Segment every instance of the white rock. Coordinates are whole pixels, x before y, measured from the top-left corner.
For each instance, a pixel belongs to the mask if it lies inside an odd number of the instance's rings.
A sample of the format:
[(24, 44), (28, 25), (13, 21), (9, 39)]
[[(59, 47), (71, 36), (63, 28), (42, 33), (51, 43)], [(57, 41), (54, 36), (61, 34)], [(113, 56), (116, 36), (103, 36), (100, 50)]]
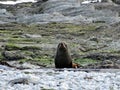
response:
[[(25, 70), (21, 70), (23, 71), (17, 70), (2, 70), (2, 72), (0, 72), (0, 90), (34, 90), (47, 89), (64, 90), (98, 90), (119, 90), (120, 86), (120, 72), (111, 73), (107, 72), (106, 73), (98, 72), (89, 72), (89, 73), (81, 71), (75, 71), (77, 72), (71, 71), (67, 71), (67, 69), (63, 71), (59, 72), (60, 71), (55, 71), (51, 69), (27, 69)], [(29, 82), (28, 86), (26, 83), (25, 85), (21, 84), (16, 84), (13, 86), (11, 86), (7, 83), (11, 80), (17, 79), (18, 78), (28, 78)]]

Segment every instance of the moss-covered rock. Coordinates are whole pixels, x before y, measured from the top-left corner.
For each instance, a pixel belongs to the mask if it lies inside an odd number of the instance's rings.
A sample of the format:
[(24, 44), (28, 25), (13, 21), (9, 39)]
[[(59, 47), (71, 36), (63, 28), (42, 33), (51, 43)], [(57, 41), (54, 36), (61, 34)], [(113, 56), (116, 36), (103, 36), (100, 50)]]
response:
[(36, 46), (20, 46), (17, 44), (7, 43), (9, 44), (4, 45), (4, 49), (8, 51), (15, 50), (27, 50), (31, 51), (36, 50), (41, 50), (41, 48)]
[(25, 56), (19, 51), (5, 51), (3, 52), (2, 53), (3, 59), (6, 60), (13, 60), (11, 61), (15, 60), (19, 60), (25, 58)]
[[(67, 43), (71, 52), (72, 57), (74, 62), (77, 63), (84, 65), (89, 64), (97, 63), (102, 60), (110, 60), (119, 59), (119, 41), (117, 39), (119, 35), (119, 30), (111, 29), (106, 25), (100, 22), (96, 23), (79, 25), (66, 23), (52, 23), (39, 25), (33, 24), (30, 25), (13, 23), (13, 26), (12, 24), (8, 25), (1, 25), (0, 34), (0, 39), (1, 43), (0, 47), (1, 49), (0, 51), (2, 52), (0, 58), (2, 60), (15, 60), (19, 62), (19, 64), (23, 64), (26, 62), (37, 65), (45, 67), (54, 67), (54, 58), (56, 51), (58, 43), (63, 41)], [(31, 37), (33, 35), (39, 35), (40, 37), (35, 38)], [(112, 43), (113, 39), (115, 43), (115, 39), (117, 47)], [(30, 35), (30, 37), (26, 37), (26, 35)], [(5, 29), (5, 26), (9, 27)]]

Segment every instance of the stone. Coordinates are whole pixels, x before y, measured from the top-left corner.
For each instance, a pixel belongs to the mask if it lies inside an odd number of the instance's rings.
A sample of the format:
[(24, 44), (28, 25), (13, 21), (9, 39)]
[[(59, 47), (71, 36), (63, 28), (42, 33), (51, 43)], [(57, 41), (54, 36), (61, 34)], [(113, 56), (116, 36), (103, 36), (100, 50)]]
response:
[(15, 60), (24, 59), (26, 57), (18, 51), (4, 51), (3, 53), (2, 51), (2, 56), (7, 60)]
[(9, 85), (14, 86), (16, 84), (28, 84), (29, 82), (27, 78), (17, 78), (19, 79), (15, 79), (8, 82), (8, 84), (11, 84)]
[(112, 0), (114, 3), (119, 4), (120, 4), (120, 0)]

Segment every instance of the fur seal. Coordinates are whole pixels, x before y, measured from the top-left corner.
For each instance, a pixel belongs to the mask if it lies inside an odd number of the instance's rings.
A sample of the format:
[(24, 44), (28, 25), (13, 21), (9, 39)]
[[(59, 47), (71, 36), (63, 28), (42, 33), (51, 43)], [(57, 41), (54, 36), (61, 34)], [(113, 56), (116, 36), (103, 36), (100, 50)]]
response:
[(74, 63), (72, 63), (72, 58), (71, 57), (66, 43), (62, 42), (58, 44), (57, 49), (57, 50), (54, 62), (55, 62), (55, 67), (58, 68), (78, 68), (79, 65)]
[(69, 53), (68, 49), (67, 44), (66, 44), (63, 42), (62, 42), (58, 44), (57, 50), (55, 58), (55, 67), (58, 68), (71, 68), (72, 66), (72, 59)]

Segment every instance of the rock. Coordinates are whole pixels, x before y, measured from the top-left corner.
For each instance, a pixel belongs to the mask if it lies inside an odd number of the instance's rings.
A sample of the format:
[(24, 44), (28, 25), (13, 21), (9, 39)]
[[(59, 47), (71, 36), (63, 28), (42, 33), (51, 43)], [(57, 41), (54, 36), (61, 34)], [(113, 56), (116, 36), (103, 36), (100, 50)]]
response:
[(4, 61), (0, 61), (0, 64), (3, 65), (10, 67), (14, 67), (12, 66), (6, 62)]
[(99, 42), (98, 38), (97, 38), (93, 36), (93, 37), (90, 38), (90, 41), (94, 41), (98, 43)]
[(27, 78), (17, 78), (19, 79), (15, 79), (8, 82), (8, 84), (11, 84), (9, 85), (14, 86), (16, 84), (28, 84), (29, 82)]
[(27, 34), (23, 35), (23, 37), (30, 38), (41, 38), (43, 36), (39, 35), (36, 35)]
[(58, 39), (62, 38), (66, 38), (66, 36), (62, 34), (57, 34), (56, 37)]
[(13, 69), (7, 66), (1, 65), (0, 65), (0, 72), (4, 72), (1, 70), (10, 70)]
[(49, 0), (47, 0), (37, 0), (37, 2), (45, 2)]
[(91, 69), (120, 69), (119, 64), (118, 64), (113, 61), (109, 60), (104, 60), (104, 61), (93, 64), (89, 64), (82, 67), (84, 68)]
[(26, 57), (18, 51), (4, 51), (3, 53), (2, 51), (2, 56), (7, 60), (15, 60), (24, 59)]
[(120, 9), (119, 11), (120, 7), (119, 5), (115, 5), (112, 3), (99, 3), (94, 5), (95, 9), (100, 10), (108, 10), (114, 12), (114, 16), (117, 17), (119, 17), (120, 15)]
[[(36, 75), (31, 75), (33, 74), (29, 75), (26, 77), (23, 76), (22, 78), (19, 77), (15, 79), (10, 80), (8, 83), (8, 85), (9, 85), (13, 86), (17, 84), (30, 85), (28, 84), (36, 85), (37, 83), (37, 86), (39, 82), (40, 84), (39, 79), (41, 78), (34, 76)], [(32, 72), (27, 71), (29, 72), (25, 71), (27, 72), (24, 72), (25, 75), (25, 73), (28, 74)], [(37, 72), (36, 71), (36, 73), (37, 73)], [(39, 72), (38, 73), (39, 75)]]
[[(108, 44), (110, 45), (104, 49), (110, 49), (110, 48), (114, 50), (112, 51), (118, 51), (119, 53), (120, 49), (120, 40), (119, 39), (115, 41), (110, 41), (112, 42)], [(117, 31), (116, 30), (116, 32), (117, 32)], [(117, 35), (117, 34), (116, 33), (116, 35)]]
[(111, 0), (101, 0), (101, 2), (107, 2), (111, 3), (113, 1)]
[(120, 4), (120, 0), (112, 0), (114, 3), (119, 4)]
[(72, 23), (76, 23), (76, 24), (97, 22), (100, 21), (108, 24), (115, 23), (119, 21), (120, 21), (119, 14), (119, 9), (114, 11), (114, 12), (110, 10), (104, 10), (98, 11), (100, 10), (95, 10), (94, 5), (96, 5), (97, 4), (78, 5), (78, 2), (74, 1), (76, 0), (72, 0), (66, 1), (68, 0), (63, 1), (59, 0), (39, 0), (38, 2), (34, 3), (24, 3), (13, 5), (0, 5), (0, 8), (5, 9), (6, 9), (9, 14), (12, 13), (13, 15), (14, 16), (9, 15), (6, 17), (2, 16), (2, 18), (0, 18), (0, 22), (3, 23), (7, 23), (5, 22), (11, 23), (9, 22), (25, 23), (30, 24), (34, 23), (39, 24), (43, 24), (51, 22), (55, 22)]
[(113, 62), (109, 60), (106, 60), (101, 63), (101, 67), (99, 68), (113, 68), (114, 66), (114, 62)]
[(9, 22), (7, 23), (11, 22), (15, 22), (16, 17), (14, 16), (13, 15), (13, 14), (9, 12), (5, 9), (0, 9), (0, 21), (1, 23), (0, 24), (3, 24)]
[(119, 65), (114, 61), (108, 60), (106, 60), (100, 63), (100, 68), (101, 68), (105, 69), (103, 68), (107, 69), (106, 68), (110, 69), (111, 68), (116, 69), (120, 69)]
[(34, 64), (28, 63), (30, 62), (27, 62), (23, 61), (25, 62), (17, 61), (7, 61), (8, 64), (13, 67), (20, 70), (29, 69), (34, 69), (32, 68), (37, 69), (42, 67), (42, 65), (40, 66)]
[(84, 58), (88, 58), (96, 60), (116, 60), (120, 58), (120, 55), (108, 54), (110, 53), (106, 54), (108, 53), (92, 53), (94, 54), (89, 54), (84, 56)]

